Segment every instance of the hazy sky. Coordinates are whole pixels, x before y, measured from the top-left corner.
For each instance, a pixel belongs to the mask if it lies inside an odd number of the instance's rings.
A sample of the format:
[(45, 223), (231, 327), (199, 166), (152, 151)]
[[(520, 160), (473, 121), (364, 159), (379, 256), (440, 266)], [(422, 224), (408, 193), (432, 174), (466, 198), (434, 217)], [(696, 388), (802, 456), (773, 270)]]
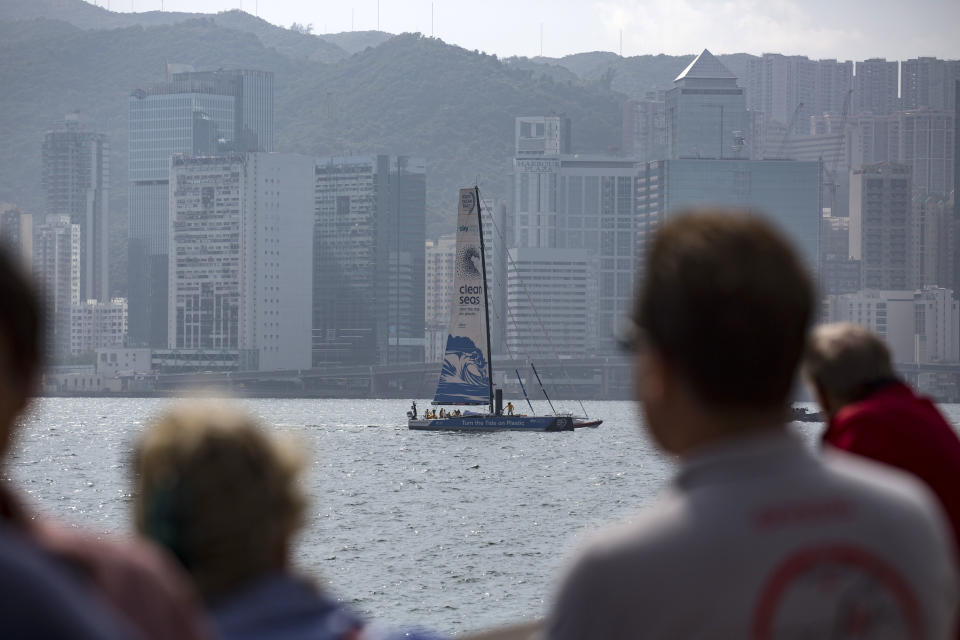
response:
[[(379, 9), (379, 29), (395, 33), (415, 30), (429, 36), (433, 9), (433, 32), (447, 42), (504, 56), (540, 54), (541, 23), (543, 30), (543, 55), (554, 57), (591, 50), (619, 51), (622, 31), (623, 55), (696, 53), (705, 47), (716, 53), (747, 52), (757, 54), (768, 51), (855, 60), (876, 57), (903, 59), (924, 55), (960, 59), (960, 0), (424, 0), (162, 0), (165, 10), (212, 12), (240, 8), (276, 24), (313, 23), (315, 33), (376, 29)], [(161, 0), (98, 0), (94, 4), (124, 11), (160, 10)]]

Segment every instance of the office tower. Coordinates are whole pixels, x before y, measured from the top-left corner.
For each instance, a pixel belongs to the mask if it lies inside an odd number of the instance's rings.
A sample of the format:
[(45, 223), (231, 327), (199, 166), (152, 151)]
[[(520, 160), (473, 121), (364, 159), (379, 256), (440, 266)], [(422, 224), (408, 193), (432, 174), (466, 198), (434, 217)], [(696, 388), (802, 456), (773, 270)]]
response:
[(37, 228), (34, 240), (34, 275), (44, 298), (47, 327), (46, 347), (49, 359), (60, 360), (71, 354), (71, 307), (80, 303), (80, 225), (72, 223), (69, 215), (48, 215), (44, 223)]
[(912, 195), (915, 200), (923, 199), (928, 195), (947, 195), (953, 190), (955, 125), (953, 112), (922, 110), (899, 111), (890, 117), (889, 132), (889, 152), (891, 160), (912, 167)]
[(400, 156), (322, 157), (315, 166), (315, 203), (313, 361), (315, 367), (326, 363), (363, 364), (424, 361), (424, 268), (426, 171), (423, 159)]
[(665, 158), (667, 153), (665, 96), (663, 91), (651, 91), (641, 100), (629, 100), (623, 105), (622, 124), (622, 151), (628, 157), (642, 161), (656, 160)]
[(953, 111), (955, 103), (954, 96), (954, 83), (960, 79), (960, 61), (956, 60), (947, 61), (929, 57), (920, 57), (901, 62), (901, 108), (908, 110), (927, 108), (932, 110)]
[(889, 62), (884, 59), (869, 59), (856, 64), (854, 83), (854, 114), (865, 113), (871, 113), (875, 115), (887, 115), (893, 113), (897, 108), (899, 89), (898, 64), (895, 60)]
[(514, 160), (514, 246), (518, 248), (581, 249), (597, 259), (600, 289), (598, 295), (597, 350), (611, 352), (617, 347), (614, 338), (624, 316), (630, 312), (633, 293), (636, 226), (633, 194), (636, 162), (626, 158), (577, 154), (558, 154), (553, 156), (535, 155), (518, 155)]
[(674, 81), (675, 86), (666, 93), (667, 158), (730, 158), (749, 157), (749, 150), (743, 150), (746, 145), (745, 133), (748, 129), (747, 107), (743, 89), (737, 86), (737, 78), (705, 48)]
[(914, 283), (916, 287), (937, 286), (953, 290), (957, 290), (953, 270), (953, 264), (958, 238), (958, 223), (953, 214), (952, 205), (948, 197), (931, 195), (913, 202), (912, 231), (912, 270), (914, 274)]
[(960, 323), (960, 304), (953, 297), (952, 290), (934, 287), (920, 289), (896, 290), (869, 290), (827, 297), (825, 302), (827, 322), (850, 322), (866, 326), (883, 338), (891, 350), (894, 362), (907, 364), (956, 363), (960, 357), (960, 341), (956, 330)]
[(21, 265), (28, 271), (33, 271), (33, 216), (22, 212), (17, 208), (12, 206), (5, 208), (0, 204), (0, 245), (21, 261)]
[(273, 151), (274, 139), (273, 114), (273, 76), (271, 72), (244, 70), (220, 70), (216, 71), (174, 73), (168, 81), (134, 91), (129, 98), (129, 155), (128, 159), (129, 199), (128, 257), (129, 323), (131, 345), (165, 347), (167, 343), (169, 166), (173, 154), (207, 156), (230, 152)]
[(91, 299), (72, 306), (71, 315), (71, 355), (77, 355), (90, 353), (102, 348), (116, 348), (125, 346), (127, 334), (128, 311), (126, 298), (115, 298), (105, 303)]
[(217, 351), (237, 354), (240, 369), (269, 370), (309, 368), (312, 313), (313, 160), (293, 154), (250, 152), (211, 157), (174, 156), (171, 162), (170, 185), (171, 222), (170, 233), (168, 348), (184, 352)]
[(570, 119), (562, 115), (540, 116), (518, 117), (515, 121), (515, 154), (520, 155), (545, 155), (549, 156), (568, 153), (570, 149), (571, 129)]
[(450, 319), (451, 300), (453, 293), (454, 267), (456, 250), (455, 233), (440, 235), (436, 241), (428, 240), (425, 246), (425, 328), (426, 362), (437, 362), (442, 360)]
[(80, 294), (82, 299), (109, 300), (109, 144), (106, 134), (83, 130), (75, 113), (67, 116), (63, 129), (46, 132), (42, 148), (42, 180), (46, 204), (45, 215), (68, 215), (72, 223), (80, 226)]
[(509, 250), (507, 269), (507, 304), (511, 320), (506, 329), (507, 351), (516, 358), (541, 358), (586, 357), (595, 354), (597, 339), (597, 258), (583, 249), (566, 249), (520, 247)]
[(819, 243), (821, 219), (821, 206), (819, 192), (821, 166), (819, 162), (786, 161), (712, 160), (681, 159), (647, 163), (639, 166), (636, 184), (637, 219), (639, 228), (637, 264), (641, 264), (655, 232), (671, 214), (683, 209), (696, 206), (719, 205), (757, 210), (787, 234), (812, 272), (817, 270), (820, 257)]
[(895, 141), (898, 135), (896, 129), (898, 123), (895, 115), (891, 116), (864, 114), (859, 114), (848, 117), (845, 134), (847, 148), (846, 152), (850, 167), (855, 168), (862, 165), (896, 160), (896, 148), (891, 148), (891, 140)]
[(852, 171), (850, 193), (850, 257), (861, 261), (861, 286), (865, 289), (905, 290), (914, 286), (915, 277), (912, 271), (912, 237), (911, 174), (909, 166), (885, 162), (865, 165)]
[(824, 295), (850, 293), (860, 290), (860, 262), (849, 258), (849, 217), (832, 216), (825, 213), (821, 219), (821, 253), (820, 276), (820, 292)]

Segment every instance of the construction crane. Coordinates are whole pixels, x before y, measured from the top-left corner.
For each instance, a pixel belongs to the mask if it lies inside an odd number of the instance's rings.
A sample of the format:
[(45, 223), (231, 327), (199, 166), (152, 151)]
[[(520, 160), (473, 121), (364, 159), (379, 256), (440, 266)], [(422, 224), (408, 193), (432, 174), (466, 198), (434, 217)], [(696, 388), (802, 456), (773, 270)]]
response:
[(779, 146), (775, 157), (779, 159), (783, 158), (786, 145), (792, 135), (794, 128), (804, 105), (804, 102), (799, 102), (796, 107), (793, 113), (784, 135)]
[(824, 166), (824, 186), (827, 192), (831, 215), (834, 215), (836, 208), (837, 182), (836, 175), (841, 154), (845, 145), (846, 129), (846, 125), (849, 115), (851, 99), (853, 88), (847, 91), (841, 111), (841, 121), (838, 134), (838, 139), (834, 154), (829, 165)]

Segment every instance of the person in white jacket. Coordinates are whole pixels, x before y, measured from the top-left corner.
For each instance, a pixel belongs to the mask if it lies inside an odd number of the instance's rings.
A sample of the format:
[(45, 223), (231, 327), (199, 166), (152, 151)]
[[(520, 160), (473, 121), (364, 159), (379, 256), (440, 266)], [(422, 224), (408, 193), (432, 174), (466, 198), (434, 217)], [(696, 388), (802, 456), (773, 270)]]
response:
[(786, 428), (788, 400), (814, 306), (814, 287), (791, 246), (756, 213), (700, 210), (679, 215), (660, 228), (649, 250), (635, 312), (635, 333), (628, 342), (634, 353), (637, 399), (642, 402), (646, 430), (663, 452), (679, 457), (679, 472), (659, 500), (625, 524), (598, 533), (573, 560), (564, 575), (544, 628), (550, 640), (641, 638), (953, 638), (958, 594), (953, 551), (943, 516), (928, 490), (908, 476), (841, 454), (819, 457)]

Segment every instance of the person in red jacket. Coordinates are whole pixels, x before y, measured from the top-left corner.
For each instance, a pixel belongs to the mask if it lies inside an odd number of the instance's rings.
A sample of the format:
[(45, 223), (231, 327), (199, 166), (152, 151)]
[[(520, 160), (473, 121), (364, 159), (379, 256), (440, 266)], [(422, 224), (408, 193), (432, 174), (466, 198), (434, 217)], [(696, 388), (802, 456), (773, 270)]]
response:
[(953, 528), (956, 549), (960, 550), (960, 437), (929, 399), (915, 394), (912, 389), (897, 378), (893, 370), (890, 351), (882, 339), (863, 326), (845, 323), (818, 326), (810, 335), (803, 365), (805, 376), (829, 423), (822, 440), (825, 446), (833, 447), (902, 469), (918, 477), (936, 494)]

